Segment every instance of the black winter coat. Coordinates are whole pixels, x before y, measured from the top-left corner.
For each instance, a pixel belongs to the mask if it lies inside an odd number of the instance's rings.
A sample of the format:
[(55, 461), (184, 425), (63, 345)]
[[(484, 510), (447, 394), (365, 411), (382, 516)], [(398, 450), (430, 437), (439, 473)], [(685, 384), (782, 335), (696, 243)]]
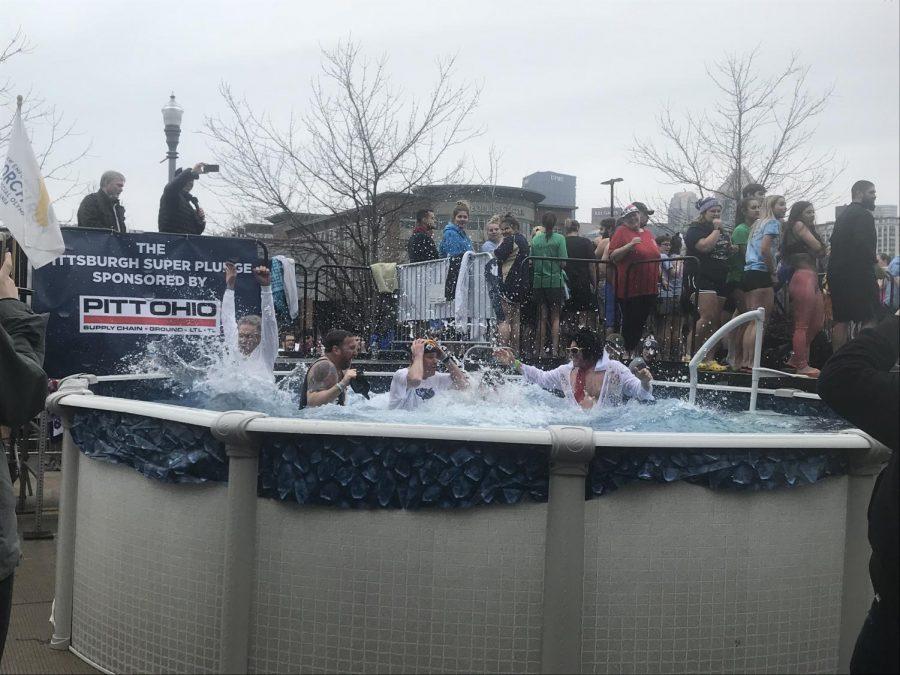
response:
[[(45, 318), (32, 312), (27, 306), (15, 299), (0, 299), (0, 425), (15, 427), (22, 425), (38, 413), (43, 406), (47, 393), (47, 377), (42, 368), (44, 354)], [(0, 580), (6, 579), (14, 570), (21, 555), (18, 538), (15, 511), (16, 499), (6, 461), (0, 461)], [(0, 442), (0, 451), (5, 454), (2, 442)]]
[(165, 188), (161, 197), (158, 218), (158, 228), (160, 232), (167, 233), (199, 235), (203, 233), (206, 224), (198, 212), (199, 206), (198, 199), (183, 189), (190, 180), (195, 180), (200, 177), (190, 169), (186, 169), (174, 178)]
[(126, 232), (125, 221), (125, 209), (120, 203), (118, 199), (111, 198), (103, 189), (85, 196), (80, 205), (77, 214), (77, 221), (78, 227), (105, 229), (122, 233)]
[(888, 447), (892, 452), (888, 465), (879, 475), (870, 500), (868, 511), (868, 536), (872, 551), (869, 566), (873, 587), (894, 617), (900, 609), (900, 506), (900, 434), (898, 430), (898, 414), (900, 410), (900, 375), (892, 369), (897, 360), (900, 349), (900, 318), (892, 315), (875, 327), (861, 331), (859, 335), (832, 356), (822, 369), (818, 382), (818, 394), (834, 411)]
[(407, 250), (409, 262), (412, 263), (438, 259), (440, 256), (432, 235), (430, 232), (414, 232), (407, 241)]

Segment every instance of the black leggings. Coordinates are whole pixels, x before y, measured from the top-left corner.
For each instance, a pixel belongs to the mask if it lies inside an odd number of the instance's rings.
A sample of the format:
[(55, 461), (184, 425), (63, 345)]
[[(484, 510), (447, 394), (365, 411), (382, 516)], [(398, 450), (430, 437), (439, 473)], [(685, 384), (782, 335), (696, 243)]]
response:
[(640, 342), (645, 323), (655, 305), (657, 296), (653, 295), (646, 295), (636, 296), (620, 301), (622, 309), (622, 335), (625, 348), (630, 351), (634, 350)]

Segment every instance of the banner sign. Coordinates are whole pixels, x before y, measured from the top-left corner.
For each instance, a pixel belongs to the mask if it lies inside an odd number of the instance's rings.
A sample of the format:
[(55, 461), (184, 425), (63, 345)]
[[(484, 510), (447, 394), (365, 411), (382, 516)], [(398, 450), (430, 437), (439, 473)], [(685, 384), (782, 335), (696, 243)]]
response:
[(259, 262), (257, 244), (254, 240), (152, 233), (112, 233), (108, 231), (78, 228), (62, 228), (66, 253), (33, 274), (33, 310), (49, 314), (46, 343), (45, 368), (49, 376), (57, 378), (76, 373), (105, 375), (122, 373), (129, 362), (141, 354), (149, 342), (167, 336), (219, 336), (221, 327), (221, 299), (225, 289), (224, 262), (235, 262), (238, 274), (235, 291), (238, 316), (259, 312), (259, 288), (252, 276), (252, 268)]

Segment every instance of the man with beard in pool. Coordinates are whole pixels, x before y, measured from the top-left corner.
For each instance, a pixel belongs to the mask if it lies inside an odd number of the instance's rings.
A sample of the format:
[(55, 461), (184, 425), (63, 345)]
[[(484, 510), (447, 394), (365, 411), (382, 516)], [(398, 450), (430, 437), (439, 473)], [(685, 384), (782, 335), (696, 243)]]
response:
[(645, 367), (634, 374), (621, 362), (610, 359), (605, 349), (605, 337), (587, 328), (581, 328), (572, 336), (568, 351), (572, 361), (551, 371), (546, 371), (521, 363), (510, 349), (505, 348), (495, 351), (495, 357), (505, 365), (513, 365), (516, 371), (521, 373), (524, 379), (545, 389), (562, 391), (568, 401), (588, 411), (595, 406), (609, 406), (623, 403), (625, 397), (646, 401), (653, 400), (652, 389), (652, 373)]
[[(389, 409), (415, 410), (424, 401), (430, 399), (440, 392), (453, 387), (457, 389), (465, 389), (469, 386), (467, 376), (451, 356), (434, 340), (420, 338), (413, 341), (411, 348), (412, 358), (411, 365), (396, 372), (392, 379), (389, 396)], [(438, 358), (448, 369), (450, 373), (437, 373)]]
[(311, 365), (301, 387), (299, 408), (316, 407), (332, 403), (344, 406), (346, 399), (346, 391), (351, 382), (357, 375), (356, 370), (350, 367), (358, 348), (358, 340), (355, 335), (345, 330), (333, 329), (326, 334), (323, 341), (324, 355)]

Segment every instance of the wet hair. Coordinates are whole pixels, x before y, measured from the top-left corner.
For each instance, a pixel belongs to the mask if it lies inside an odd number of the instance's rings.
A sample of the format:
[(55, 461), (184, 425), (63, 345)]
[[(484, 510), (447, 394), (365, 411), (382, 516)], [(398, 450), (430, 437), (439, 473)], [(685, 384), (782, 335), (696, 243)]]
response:
[(753, 197), (755, 193), (761, 191), (765, 193), (766, 191), (766, 187), (760, 184), (756, 183), (751, 183), (744, 187), (742, 191), (742, 198), (746, 198)]
[(556, 226), (557, 222), (557, 217), (555, 213), (545, 213), (542, 217), (542, 221), (541, 221), (545, 231), (545, 233), (548, 237), (552, 235), (553, 231)]
[(452, 213), (453, 220), (456, 216), (460, 212), (470, 213), (470, 206), (468, 202), (463, 200), (457, 201)]
[(736, 210), (735, 219), (735, 226), (742, 224), (749, 226), (753, 224), (747, 222), (747, 207), (751, 201), (760, 201), (757, 197), (745, 197), (740, 201)]
[(347, 338), (355, 337), (354, 334), (348, 331), (340, 329), (331, 329), (325, 336), (323, 340), (323, 346), (326, 354), (336, 347), (341, 348), (344, 342)]
[(672, 237), (668, 235), (661, 235), (656, 238), (656, 242), (658, 246), (662, 245), (664, 243), (671, 243)]
[(253, 326), (255, 330), (261, 331), (261, 317), (258, 315), (253, 314), (249, 315), (246, 315), (239, 319), (237, 323), (238, 326), (243, 325), (249, 325)]
[(853, 185), (851, 189), (851, 199), (861, 195), (869, 189), (875, 186), (871, 181), (865, 180), (857, 180)]
[(424, 208), (416, 211), (416, 222), (419, 223), (423, 222), (423, 221), (428, 214), (433, 212), (433, 210), (429, 208)]
[(565, 224), (565, 229), (566, 233), (578, 232), (580, 227), (580, 223), (575, 219), (566, 219)]
[(520, 224), (518, 220), (508, 211), (501, 219), (501, 225), (508, 224), (513, 230), (518, 231), (520, 228)]
[(104, 172), (101, 176), (100, 181), (100, 188), (104, 188), (108, 185), (115, 180), (120, 180), (125, 181), (125, 178), (123, 174), (117, 171), (109, 170)]
[(581, 327), (571, 334), (568, 342), (574, 342), (581, 349), (582, 355), (587, 361), (594, 361), (598, 360), (602, 357), (606, 344), (605, 333), (601, 331), (598, 332), (586, 327)]

